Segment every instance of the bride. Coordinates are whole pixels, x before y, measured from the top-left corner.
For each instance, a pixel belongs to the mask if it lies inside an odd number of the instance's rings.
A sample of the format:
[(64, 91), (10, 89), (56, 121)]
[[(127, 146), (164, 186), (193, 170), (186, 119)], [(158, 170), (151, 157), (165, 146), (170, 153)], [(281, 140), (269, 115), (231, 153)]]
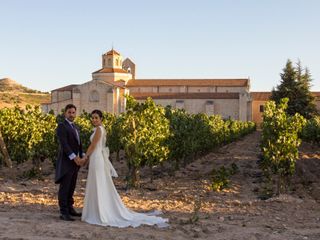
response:
[(168, 219), (135, 212), (126, 208), (121, 199), (113, 183), (112, 176), (117, 178), (117, 174), (109, 159), (109, 149), (105, 147), (106, 145), (106, 131), (102, 125), (102, 112), (99, 110), (93, 110), (91, 116), (92, 124), (95, 126), (94, 131), (90, 138), (91, 143), (86, 153), (86, 157), (81, 160), (83, 166), (89, 161), (89, 169), (87, 179), (85, 194), (83, 211), (81, 220), (91, 224), (95, 224), (104, 226), (125, 227), (131, 226), (136, 227), (142, 224), (153, 225), (157, 225), (160, 227), (166, 227)]

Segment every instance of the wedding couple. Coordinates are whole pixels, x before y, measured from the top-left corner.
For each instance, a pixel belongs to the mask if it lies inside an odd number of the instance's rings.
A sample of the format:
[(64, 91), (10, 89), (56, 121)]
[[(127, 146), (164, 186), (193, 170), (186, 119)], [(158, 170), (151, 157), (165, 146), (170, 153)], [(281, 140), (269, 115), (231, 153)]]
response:
[[(67, 221), (74, 221), (73, 216), (81, 217), (81, 220), (91, 224), (95, 224), (104, 226), (125, 227), (131, 226), (136, 227), (142, 224), (155, 225), (162, 227), (168, 226), (166, 219), (148, 214), (137, 213), (126, 208), (121, 199), (113, 183), (112, 176), (117, 177), (117, 174), (109, 159), (109, 150), (106, 146), (106, 131), (102, 125), (102, 112), (99, 110), (94, 110), (91, 114), (91, 118), (94, 130), (90, 138), (91, 143), (86, 152), (83, 152), (79, 131), (73, 123), (76, 116), (76, 106), (69, 104), (64, 109), (65, 121), (59, 124), (57, 130), (57, 135), (59, 143), (59, 152), (56, 167), (56, 172), (55, 183), (60, 184), (59, 189), (58, 196), (60, 211), (60, 219)], [(78, 172), (80, 167), (89, 164), (89, 168), (86, 185), (85, 195), (82, 214), (75, 211), (73, 207), (74, 201), (73, 195), (75, 190)]]

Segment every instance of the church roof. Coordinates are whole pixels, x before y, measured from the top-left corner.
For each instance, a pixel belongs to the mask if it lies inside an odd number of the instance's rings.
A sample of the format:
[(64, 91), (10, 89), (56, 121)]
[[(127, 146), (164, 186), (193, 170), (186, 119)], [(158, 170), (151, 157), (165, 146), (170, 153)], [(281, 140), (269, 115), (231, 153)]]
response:
[(153, 99), (239, 99), (239, 93), (232, 93), (219, 92), (215, 93), (130, 93), (131, 96), (138, 100), (143, 100), (149, 97)]
[(103, 68), (99, 70), (92, 73), (128, 73), (126, 70), (118, 68)]
[(128, 81), (126, 86), (130, 87), (147, 86), (222, 86), (231, 87), (229, 86), (236, 87), (244, 87), (249, 85), (249, 80), (247, 79), (137, 79)]
[(74, 88), (80, 85), (76, 84), (71, 84), (73, 85), (68, 85), (57, 89), (51, 90), (54, 91), (72, 91), (73, 89)]
[(112, 49), (112, 50), (109, 51), (105, 54), (108, 55), (120, 55), (118, 52)]

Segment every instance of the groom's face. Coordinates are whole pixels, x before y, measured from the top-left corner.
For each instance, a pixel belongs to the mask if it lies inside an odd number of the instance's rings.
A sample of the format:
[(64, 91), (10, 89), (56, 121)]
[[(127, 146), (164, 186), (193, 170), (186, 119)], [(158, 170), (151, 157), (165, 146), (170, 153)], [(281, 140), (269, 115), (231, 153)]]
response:
[(73, 122), (76, 116), (76, 109), (74, 108), (70, 108), (68, 109), (67, 109), (65, 113), (65, 117), (71, 122)]

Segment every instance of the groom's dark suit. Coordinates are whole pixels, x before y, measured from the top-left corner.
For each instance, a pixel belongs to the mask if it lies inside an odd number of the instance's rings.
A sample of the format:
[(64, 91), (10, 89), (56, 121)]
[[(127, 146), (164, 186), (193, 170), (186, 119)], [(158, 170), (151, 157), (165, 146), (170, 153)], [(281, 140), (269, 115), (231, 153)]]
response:
[(56, 168), (55, 183), (60, 184), (58, 196), (59, 201), (59, 205), (61, 214), (65, 215), (69, 215), (70, 209), (73, 209), (73, 202), (74, 204), (73, 196), (76, 184), (79, 167), (74, 160), (70, 160), (70, 156), (78, 156), (82, 157), (83, 155), (82, 145), (80, 139), (78, 130), (74, 127), (66, 120), (59, 124), (57, 128), (57, 135), (59, 143), (59, 147), (58, 158), (56, 164)]

